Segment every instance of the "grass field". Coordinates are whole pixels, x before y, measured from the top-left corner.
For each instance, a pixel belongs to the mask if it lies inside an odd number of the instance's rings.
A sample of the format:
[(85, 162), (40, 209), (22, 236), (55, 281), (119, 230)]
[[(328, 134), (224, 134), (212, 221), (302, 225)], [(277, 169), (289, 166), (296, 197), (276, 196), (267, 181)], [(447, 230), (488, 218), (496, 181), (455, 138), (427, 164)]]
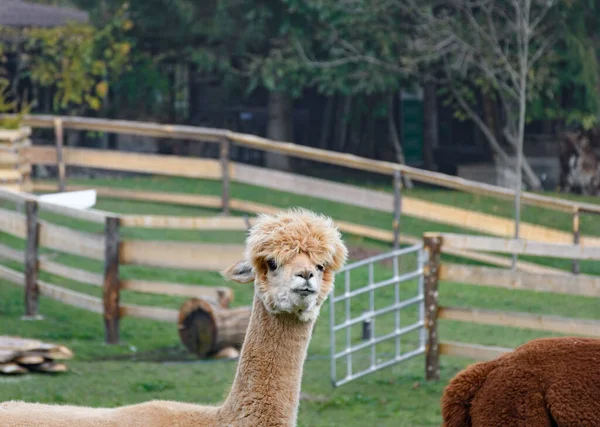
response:
[[(25, 376), (17, 378), (0, 377), (0, 401), (12, 399), (97, 406), (114, 406), (154, 399), (173, 399), (192, 402), (219, 402), (227, 392), (235, 371), (235, 361), (199, 361), (185, 352), (179, 342), (175, 325), (133, 318), (123, 318), (121, 328), (122, 344), (111, 346), (103, 344), (103, 325), (101, 316), (41, 298), (40, 311), (45, 317), (44, 321), (26, 322), (19, 319), (23, 311), (22, 289), (0, 280), (0, 333), (33, 337), (65, 344), (74, 350), (76, 358), (68, 363), (72, 371), (60, 376)], [(326, 303), (316, 328), (305, 366), (299, 420), (299, 426), (427, 426), (440, 424), (439, 401), (445, 383), (471, 360), (446, 357), (441, 358), (441, 382), (425, 383), (423, 358), (419, 357), (334, 389), (329, 382), (329, 307)], [(440, 304), (600, 319), (596, 299), (442, 283), (440, 287)], [(301, 206), (324, 212), (338, 219), (389, 229), (392, 216), (372, 211), (243, 185), (232, 185), (232, 196), (282, 207)], [(440, 321), (440, 339), (513, 347), (534, 338), (551, 334), (519, 329)], [(197, 180), (150, 178), (127, 178), (119, 180), (99, 180), (78, 182), (85, 184), (201, 194), (219, 194), (219, 183)], [(454, 192), (415, 190), (409, 195), (432, 201), (510, 217), (512, 210), (511, 203)], [(223, 281), (217, 273), (181, 271), (124, 266), (121, 272), (124, 278), (153, 279), (193, 284), (222, 285)], [(244, 234), (239, 232), (195, 232), (170, 230), (124, 229), (125, 238), (228, 242), (243, 242)], [(101, 199), (97, 205), (99, 209), (125, 213), (188, 215), (214, 215), (214, 211), (190, 207)], [(523, 220), (565, 230), (570, 230), (571, 217), (528, 206), (523, 213)], [(159, 296), (123, 291), (123, 302), (178, 308), (185, 298)], [(466, 231), (404, 216), (401, 231), (417, 237), (425, 231)], [(100, 297), (99, 289), (42, 273), (43, 280)], [(55, 259), (59, 262), (97, 272), (102, 270), (101, 263), (62, 254)], [(229, 284), (235, 292), (234, 306), (250, 304), (252, 286)], [(346, 235), (349, 246), (381, 250), (389, 249), (387, 245)], [(49, 215), (45, 219), (90, 231), (100, 231), (100, 227)], [(585, 215), (582, 222), (582, 233), (600, 236), (600, 221)], [(389, 302), (394, 293), (391, 287), (377, 295), (375, 306)], [(377, 322), (377, 333), (382, 335), (393, 322), (392, 317)], [(582, 263), (583, 272), (600, 274), (599, 263)], [(416, 291), (416, 282), (409, 282), (400, 289), (404, 298)], [(22, 241), (0, 234), (0, 241), (15, 247), (22, 247)], [(357, 272), (352, 286), (361, 286), (366, 279), (366, 270)], [(545, 259), (545, 264), (569, 269), (570, 262)], [(377, 267), (376, 276), (382, 278), (391, 273), (390, 266)], [(402, 322), (415, 318), (414, 307), (402, 313)], [(353, 313), (359, 313), (367, 304), (366, 299), (353, 306)], [(413, 258), (402, 259), (402, 268), (410, 268)], [(358, 354), (356, 363), (366, 363), (368, 355)], [(406, 346), (416, 344), (416, 335), (407, 337)], [(358, 339), (359, 329), (353, 331), (353, 340)], [(378, 351), (386, 352), (393, 348), (382, 346)], [(337, 283), (338, 289), (344, 285), (341, 276)], [(3, 263), (19, 270), (19, 264)]]

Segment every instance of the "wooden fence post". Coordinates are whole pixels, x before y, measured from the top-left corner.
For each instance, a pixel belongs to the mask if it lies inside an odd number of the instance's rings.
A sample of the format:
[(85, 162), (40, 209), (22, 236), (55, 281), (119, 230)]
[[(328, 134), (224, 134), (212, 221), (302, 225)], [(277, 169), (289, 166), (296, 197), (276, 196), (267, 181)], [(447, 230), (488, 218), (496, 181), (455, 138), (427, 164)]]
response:
[[(580, 211), (577, 206), (573, 211), (573, 221), (572, 225), (573, 233), (573, 243), (577, 246), (580, 242)], [(580, 270), (580, 265), (578, 260), (572, 260), (572, 270), (573, 274), (579, 274)]]
[(229, 203), (230, 195), (230, 178), (229, 167), (230, 147), (231, 143), (228, 138), (221, 141), (220, 150), (220, 159), (222, 175), (222, 215), (229, 215), (230, 211)]
[(393, 245), (394, 249), (398, 249), (400, 246), (400, 226), (402, 202), (401, 195), (402, 179), (400, 170), (396, 170), (394, 173), (393, 185), (394, 189), (394, 213), (393, 226), (394, 238)]
[(424, 237), (424, 248), (426, 252), (426, 262), (424, 268), (424, 293), (425, 315), (425, 326), (427, 331), (426, 358), (426, 378), (428, 381), (433, 380), (439, 380), (439, 345), (438, 338), (437, 317), (439, 297), (438, 287), (440, 260), (440, 255), (442, 243), (441, 236), (434, 234), (428, 235), (427, 233)]
[(66, 170), (64, 160), (63, 146), (64, 144), (64, 134), (62, 121), (59, 117), (54, 120), (54, 126), (56, 142), (56, 147), (57, 163), (59, 183), (59, 192), (64, 192), (66, 188)]
[(27, 200), (25, 204), (27, 237), (25, 259), (25, 314), (24, 319), (39, 319), (42, 317), (38, 315), (38, 300), (39, 296), (38, 277), (38, 271), (39, 233), (38, 210), (38, 203), (34, 200)]
[(103, 290), (104, 317), (105, 325), (105, 339), (108, 344), (117, 344), (119, 341), (119, 325), (120, 311), (119, 302), (120, 296), (119, 267), (120, 246), (119, 237), (119, 227), (120, 219), (117, 217), (107, 217), (105, 224), (105, 266)]

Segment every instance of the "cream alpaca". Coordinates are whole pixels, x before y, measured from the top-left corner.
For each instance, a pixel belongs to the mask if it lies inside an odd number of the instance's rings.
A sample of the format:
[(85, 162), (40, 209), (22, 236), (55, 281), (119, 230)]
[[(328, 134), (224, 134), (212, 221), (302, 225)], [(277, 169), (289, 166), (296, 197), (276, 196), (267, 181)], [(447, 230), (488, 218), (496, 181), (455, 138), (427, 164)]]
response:
[(314, 323), (325, 300), (333, 287), (334, 275), (343, 265), (347, 256), (347, 250), (337, 230), (330, 219), (304, 210), (292, 210), (273, 216), (261, 216), (251, 230), (246, 243), (246, 259), (228, 268), (223, 274), (226, 278), (242, 283), (254, 281), (255, 293), (252, 313), (236, 374), (229, 396), (221, 406), (205, 406), (167, 401), (156, 401), (116, 408), (97, 408), (49, 405), (18, 402), (0, 403), (0, 425), (15, 427), (110, 427), (152, 427), (251, 426), (255, 427), (294, 426), (296, 422), (303, 366)]

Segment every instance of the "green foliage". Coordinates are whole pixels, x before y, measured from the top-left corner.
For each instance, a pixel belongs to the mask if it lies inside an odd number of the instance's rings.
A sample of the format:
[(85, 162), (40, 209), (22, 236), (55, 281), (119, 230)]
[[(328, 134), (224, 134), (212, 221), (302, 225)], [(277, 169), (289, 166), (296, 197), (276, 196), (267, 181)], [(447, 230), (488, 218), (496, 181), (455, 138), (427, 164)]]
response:
[(87, 24), (71, 24), (61, 27), (28, 29), (24, 31), (26, 55), (22, 58), (32, 80), (43, 86), (55, 86), (54, 109), (60, 109), (82, 106), (98, 110), (107, 94), (110, 81), (120, 74), (126, 67), (131, 48), (130, 42), (124, 39), (124, 34), (131, 29), (133, 22), (125, 17), (126, 8), (122, 8), (115, 16), (109, 25), (99, 29)]
[(0, 78), (0, 114), (14, 114), (14, 116), (0, 118), (0, 128), (13, 130), (17, 129), (21, 126), (22, 118), (31, 111), (32, 105), (27, 103), (26, 101), (22, 102), (19, 109), (19, 102), (16, 100), (8, 101), (11, 97), (9, 90), (10, 82), (4, 78)]
[(96, 28), (89, 24), (71, 23), (64, 26), (52, 28), (30, 28), (19, 30), (8, 28), (1, 28), (1, 36), (10, 41), (2, 46), (0, 69), (8, 65), (9, 54), (17, 64), (19, 74), (15, 80), (22, 78), (30, 78), (33, 83), (42, 87), (54, 89), (53, 106), (55, 110), (91, 109), (96, 110), (100, 109), (109, 89), (109, 84), (127, 69), (132, 45), (126, 35), (131, 30), (133, 23), (127, 16), (127, 4), (124, 4), (104, 27)]
[(537, 68), (534, 89), (536, 93), (532, 100), (529, 114), (531, 118), (562, 119), (568, 124), (578, 124), (589, 130), (597, 122), (600, 111), (600, 67), (598, 62), (600, 51), (598, 43), (600, 23), (599, 15), (600, 9), (595, 1), (586, 1), (574, 3), (565, 1), (560, 3), (560, 18), (558, 19), (556, 31), (560, 36), (554, 48)]

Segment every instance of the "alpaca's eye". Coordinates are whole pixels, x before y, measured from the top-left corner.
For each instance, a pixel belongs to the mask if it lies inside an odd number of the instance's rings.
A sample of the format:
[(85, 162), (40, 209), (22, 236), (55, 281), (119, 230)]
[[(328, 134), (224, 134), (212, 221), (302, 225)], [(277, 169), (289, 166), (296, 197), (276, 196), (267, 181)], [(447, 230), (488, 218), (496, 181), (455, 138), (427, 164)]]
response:
[(267, 263), (269, 270), (273, 271), (277, 269), (277, 265), (275, 261), (272, 259), (267, 259)]
[(320, 271), (324, 271), (324, 266), (322, 265), (317, 265), (317, 269)]

